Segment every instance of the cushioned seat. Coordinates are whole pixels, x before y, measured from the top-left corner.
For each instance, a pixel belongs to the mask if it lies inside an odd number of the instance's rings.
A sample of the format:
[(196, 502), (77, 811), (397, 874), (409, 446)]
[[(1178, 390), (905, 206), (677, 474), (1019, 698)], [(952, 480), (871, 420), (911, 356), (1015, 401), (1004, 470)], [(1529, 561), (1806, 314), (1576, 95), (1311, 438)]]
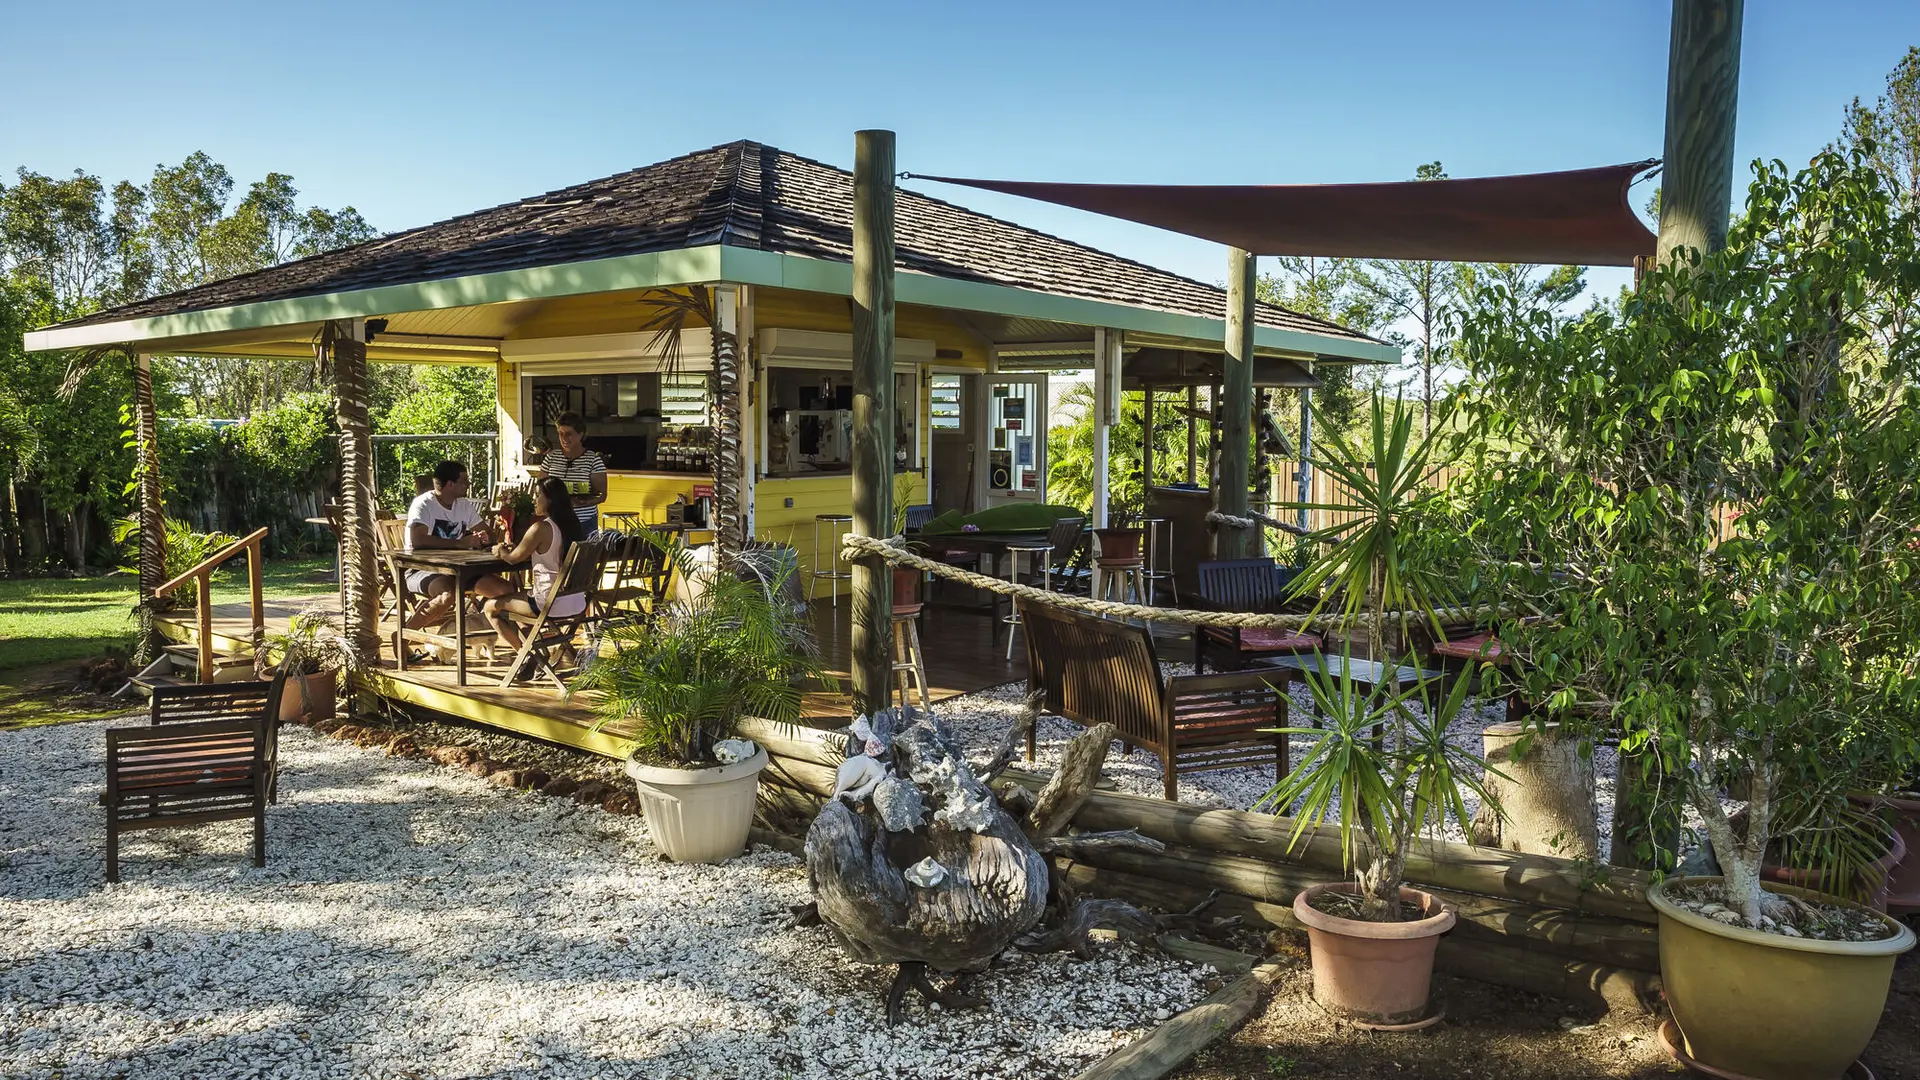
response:
[(1456, 638), (1434, 645), (1431, 651), (1436, 655), (1468, 660), (1478, 660), (1501, 664), (1505, 659), (1505, 647), (1489, 630), (1472, 635)]
[(1280, 628), (1245, 628), (1238, 630), (1238, 641), (1232, 628), (1206, 627), (1205, 631), (1208, 636), (1221, 644), (1240, 651), (1256, 653), (1317, 650), (1322, 645), (1322, 638), (1316, 634)]

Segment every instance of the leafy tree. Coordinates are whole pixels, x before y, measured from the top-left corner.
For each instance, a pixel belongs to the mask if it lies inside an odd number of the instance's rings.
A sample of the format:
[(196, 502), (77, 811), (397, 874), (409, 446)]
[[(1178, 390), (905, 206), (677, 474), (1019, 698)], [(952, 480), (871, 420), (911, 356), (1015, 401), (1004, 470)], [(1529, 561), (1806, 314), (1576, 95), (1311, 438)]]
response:
[(1912, 47), (1886, 78), (1887, 90), (1869, 109), (1857, 96), (1846, 109), (1839, 147), (1859, 151), (1888, 182), (1903, 208), (1910, 210), (1920, 206), (1920, 46)]
[[(1432, 261), (1370, 259), (1356, 269), (1356, 285), (1372, 307), (1382, 313), (1384, 323), (1409, 322), (1413, 328), (1412, 344), (1421, 370), (1421, 394), (1424, 428), (1431, 431), (1435, 390), (1435, 370), (1444, 366), (1448, 347), (1447, 309), (1453, 297), (1454, 275), (1452, 264)], [(1415, 178), (1418, 182), (1448, 179), (1441, 163), (1437, 161), (1418, 166)]]
[[(409, 389), (390, 406), (375, 416), (375, 431), (381, 434), (422, 434), (487, 433), (497, 431), (495, 371), (489, 366), (417, 365)], [(477, 452), (474, 442), (427, 441), (382, 445), (376, 452), (382, 484), (381, 501), (388, 506), (401, 506), (413, 497), (413, 477), (431, 472), (434, 465), (442, 459), (466, 460)], [(493, 476), (473, 476), (476, 486)]]
[[(1371, 292), (1361, 286), (1362, 268), (1359, 260), (1309, 257), (1279, 257), (1273, 260), (1279, 272), (1260, 276), (1256, 282), (1256, 298), (1308, 315), (1331, 321), (1365, 334), (1381, 334), (1390, 320)], [(1378, 379), (1358, 376), (1353, 365), (1325, 365), (1314, 370), (1322, 385), (1313, 395), (1319, 416), (1341, 433), (1351, 430)], [(1298, 414), (1296, 391), (1283, 391), (1276, 395), (1276, 409), (1284, 416)]]
[[(1825, 153), (1791, 177), (1782, 164), (1760, 165), (1724, 252), (1677, 254), (1621, 306), (1562, 322), (1489, 289), (1461, 329), (1473, 386), (1464, 406), (1479, 442), (1468, 488), (1488, 599), (1546, 610), (1550, 619), (1507, 627), (1528, 693), (1577, 726), (1620, 733), (1623, 751), (1641, 751), (1663, 800), (1697, 810), (1726, 878), (1729, 904), (1754, 926), (1774, 905), (1760, 891), (1759, 866), (1771, 840), (1787, 840), (1837, 860), (1857, 851), (1860, 835), (1842, 827), (1846, 791), (1876, 779), (1893, 780), (1920, 752), (1920, 611), (1910, 601), (1920, 547), (1920, 343), (1910, 331), (1920, 307), (1920, 221), (1865, 154)], [(1744, 780), (1750, 792), (1744, 831), (1727, 817), (1720, 791)]]
[[(1072, 386), (1060, 399), (1059, 405), (1074, 415), (1071, 423), (1053, 427), (1048, 434), (1048, 501), (1091, 510), (1093, 486), (1093, 395), (1091, 385), (1083, 383)], [(1146, 487), (1142, 471), (1144, 398), (1136, 394), (1122, 395), (1120, 422), (1109, 430), (1109, 497), (1114, 507), (1139, 509), (1145, 507)], [(1155, 438), (1156, 482), (1168, 478), (1167, 462), (1186, 460), (1186, 421), (1184, 415), (1162, 397), (1156, 394)], [(1203, 423), (1197, 435), (1200, 455), (1206, 456), (1213, 425)]]

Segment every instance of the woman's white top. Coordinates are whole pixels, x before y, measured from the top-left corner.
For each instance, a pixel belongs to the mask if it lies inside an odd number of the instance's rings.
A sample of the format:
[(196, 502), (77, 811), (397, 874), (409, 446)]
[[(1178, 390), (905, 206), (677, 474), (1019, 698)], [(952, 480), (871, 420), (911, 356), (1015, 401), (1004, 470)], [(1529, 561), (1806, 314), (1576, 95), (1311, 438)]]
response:
[(549, 606), (549, 599), (561, 569), (561, 554), (563, 539), (558, 528), (549, 521), (549, 541), (545, 549), (534, 552), (531, 559), (533, 582), (532, 596), (535, 608), (555, 617), (568, 617), (579, 614), (586, 607), (585, 593), (576, 593), (560, 597)]

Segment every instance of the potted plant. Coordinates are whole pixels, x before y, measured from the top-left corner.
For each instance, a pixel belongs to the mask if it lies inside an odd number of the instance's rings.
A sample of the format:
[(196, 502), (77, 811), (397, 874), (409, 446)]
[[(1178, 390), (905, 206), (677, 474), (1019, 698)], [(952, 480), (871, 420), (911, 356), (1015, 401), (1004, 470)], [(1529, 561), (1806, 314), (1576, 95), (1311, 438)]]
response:
[(1455, 911), (1437, 896), (1404, 885), (1404, 869), (1411, 840), (1422, 834), (1437, 834), (1450, 815), (1465, 829), (1469, 821), (1465, 792), (1491, 801), (1475, 770), (1482, 765), (1472, 753), (1448, 742), (1446, 732), (1465, 700), (1469, 682), (1456, 679), (1446, 697), (1428, 701), (1429, 682), (1398, 692), (1379, 686), (1364, 694), (1355, 687), (1351, 656), (1344, 656), (1337, 675), (1308, 671), (1307, 683), (1326, 727), (1280, 728), (1282, 734), (1317, 737), (1305, 759), (1255, 805), (1283, 812), (1297, 804), (1292, 845), (1337, 813), (1344, 863), (1357, 874), (1354, 881), (1311, 886), (1294, 899), (1293, 912), (1309, 933), (1316, 1000), (1364, 1026), (1402, 1030), (1428, 1026), (1440, 1019), (1428, 1002), (1437, 939), (1455, 923)]
[(570, 685), (567, 693), (592, 692), (596, 732), (613, 724), (630, 745), (626, 771), (634, 780), (655, 843), (671, 859), (682, 862), (719, 862), (743, 851), (754, 812), (758, 773), (768, 764), (765, 750), (734, 736), (739, 719), (748, 714), (786, 722), (798, 717), (802, 696), (799, 680), (810, 678), (831, 682), (816, 662), (805, 614), (775, 599), (784, 583), (739, 576), (730, 566), (698, 568), (681, 553), (679, 573), (703, 576), (702, 585), (666, 606), (656, 618), (617, 626), (604, 633), (599, 651)]
[(1437, 897), (1404, 885), (1404, 865), (1413, 838), (1437, 831), (1450, 815), (1467, 828), (1466, 792), (1493, 802), (1477, 774), (1485, 763), (1445, 738), (1466, 697), (1469, 681), (1457, 678), (1444, 698), (1428, 700), (1434, 684), (1423, 680), (1402, 692), (1383, 673), (1396, 666), (1406, 634), (1417, 624), (1432, 625), (1445, 593), (1422, 538), (1434, 515), (1435, 494), (1428, 482), (1442, 448), (1434, 437), (1413, 438), (1413, 410), (1374, 398), (1367, 452), (1337, 436), (1324, 440), (1320, 465), (1350, 488), (1352, 517), (1312, 534), (1321, 550), (1295, 582), (1296, 594), (1316, 595), (1315, 612), (1338, 606), (1348, 638), (1360, 633), (1381, 674), (1357, 681), (1354, 672), (1374, 669), (1348, 647), (1305, 676), (1325, 728), (1282, 728), (1283, 734), (1316, 738), (1306, 757), (1256, 805), (1283, 813), (1297, 804), (1293, 843), (1337, 813), (1344, 861), (1357, 875), (1353, 882), (1313, 886), (1295, 897), (1294, 914), (1308, 928), (1317, 1000), (1365, 1025), (1399, 1029), (1427, 1026), (1439, 1018), (1429, 1007), (1431, 972), (1438, 936), (1454, 925), (1454, 911)]
[(287, 722), (303, 719), (310, 724), (334, 717), (341, 673), (353, 678), (366, 670), (366, 660), (333, 614), (313, 605), (295, 614), (284, 632), (263, 632), (255, 641), (253, 653), (256, 677), (267, 678), (276, 673), (285, 675), (287, 681), (281, 696), (279, 720)]
[[(923, 572), (913, 567), (896, 564), (892, 568), (892, 604), (896, 611), (909, 609), (919, 604)], [(907, 516), (917, 476), (910, 472), (896, 472), (894, 482), (892, 509), (892, 537), (903, 537), (906, 529)]]
[[(1916, 530), (1920, 530), (1920, 347), (1906, 328), (1920, 322), (1920, 219), (1898, 205), (1864, 154), (1823, 153), (1799, 174), (1761, 164), (1723, 251), (1677, 255), (1619, 303), (1564, 320), (1527, 309), (1509, 293), (1485, 292), (1461, 328), (1462, 351), (1471, 369), (1464, 426), (1482, 435), (1469, 475), (1492, 596), (1533, 603), (1551, 615), (1511, 633), (1527, 694), (1570, 723), (1601, 717), (1623, 749), (1613, 854), (1671, 860), (1682, 806), (1697, 813), (1722, 876), (1664, 879), (1648, 891), (1659, 916), (1662, 982), (1677, 1025), (1676, 1053), (1717, 1073), (1773, 1080), (1839, 1076), (1850, 1068), (1879, 1023), (1895, 958), (1915, 942), (1910, 929), (1843, 899), (1764, 881), (1766, 852), (1783, 838), (1818, 862), (1885, 838), (1878, 822), (1858, 831), (1833, 826), (1847, 792), (1910, 771), (1920, 741)], [(1745, 822), (1736, 827), (1724, 791), (1744, 780)], [(1650, 809), (1639, 828), (1625, 811)]]

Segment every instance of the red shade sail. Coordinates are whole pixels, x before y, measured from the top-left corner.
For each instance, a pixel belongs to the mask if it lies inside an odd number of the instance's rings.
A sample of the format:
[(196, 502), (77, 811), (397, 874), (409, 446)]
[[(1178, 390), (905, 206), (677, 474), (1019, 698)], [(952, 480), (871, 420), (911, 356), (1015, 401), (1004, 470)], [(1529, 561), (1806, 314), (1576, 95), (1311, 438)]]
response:
[(1635, 257), (1654, 253), (1656, 238), (1630, 209), (1627, 192), (1634, 178), (1658, 162), (1650, 160), (1591, 169), (1497, 177), (1326, 185), (1154, 185), (1049, 183), (924, 176), (915, 178), (969, 186), (1046, 201), (1175, 231), (1265, 255), (1631, 266)]

